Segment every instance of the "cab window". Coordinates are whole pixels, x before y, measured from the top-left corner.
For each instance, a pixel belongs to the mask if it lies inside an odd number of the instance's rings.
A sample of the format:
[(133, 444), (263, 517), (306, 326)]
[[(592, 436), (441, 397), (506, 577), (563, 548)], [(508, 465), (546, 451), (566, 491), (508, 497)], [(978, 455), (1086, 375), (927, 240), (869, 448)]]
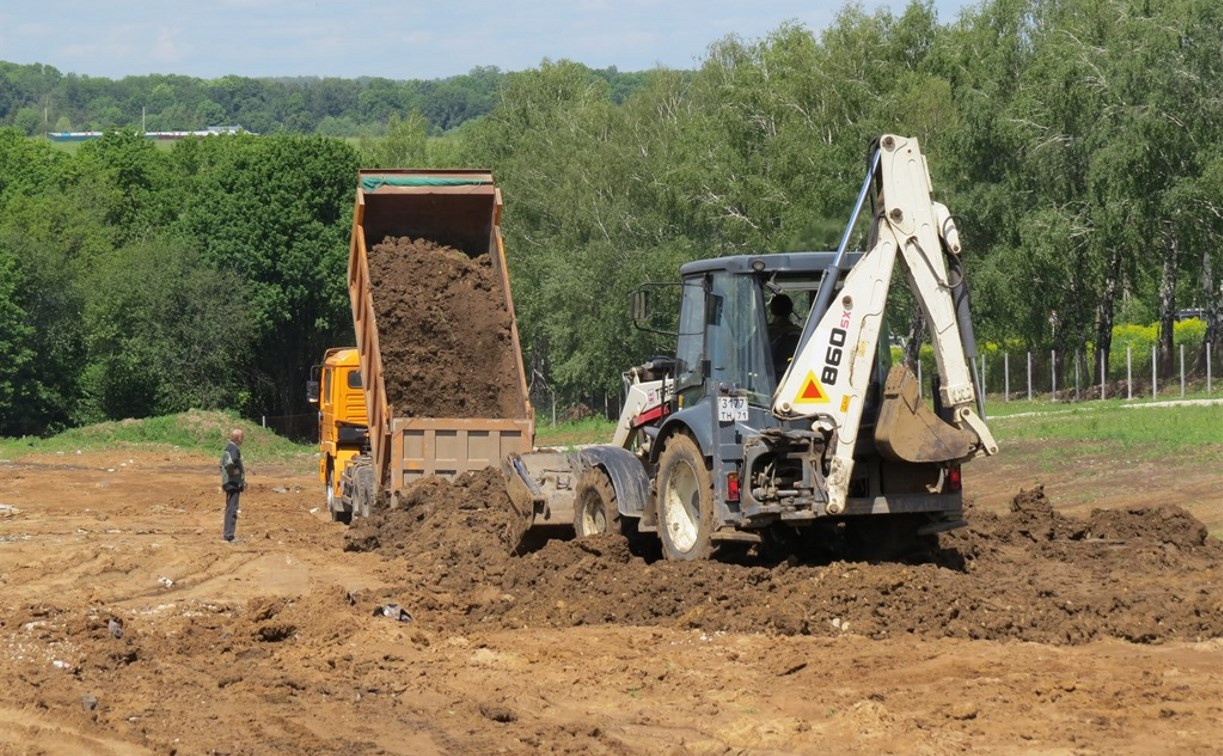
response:
[(352, 370), (347, 373), (347, 386), (351, 389), (362, 389), (361, 374), (359, 370)]

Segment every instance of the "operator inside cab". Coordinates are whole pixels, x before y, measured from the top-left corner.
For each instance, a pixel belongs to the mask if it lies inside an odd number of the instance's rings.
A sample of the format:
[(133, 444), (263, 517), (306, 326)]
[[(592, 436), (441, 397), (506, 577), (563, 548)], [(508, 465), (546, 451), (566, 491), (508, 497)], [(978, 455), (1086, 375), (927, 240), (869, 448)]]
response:
[(768, 326), (771, 355), (775, 377), (778, 381), (787, 368), (793, 356), (801, 336), (801, 329), (792, 319), (794, 309), (792, 299), (786, 294), (778, 293), (772, 297), (769, 303), (770, 316)]

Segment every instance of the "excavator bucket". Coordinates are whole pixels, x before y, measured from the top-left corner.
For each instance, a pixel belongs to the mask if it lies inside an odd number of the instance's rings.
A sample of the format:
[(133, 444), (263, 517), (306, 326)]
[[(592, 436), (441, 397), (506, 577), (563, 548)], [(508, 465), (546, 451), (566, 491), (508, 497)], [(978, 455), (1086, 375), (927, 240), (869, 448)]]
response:
[(519, 555), (538, 549), (550, 538), (569, 538), (573, 537), (574, 509), (574, 488), (581, 466), (579, 455), (560, 452), (533, 452), (526, 454), (511, 453), (503, 459), (502, 468), (514, 516), (509, 535), (511, 553)]
[(917, 378), (905, 364), (892, 366), (885, 384), (882, 403), (875, 429), (875, 441), (882, 457), (912, 463), (934, 463), (965, 459), (971, 455), (975, 439), (972, 433), (957, 428), (943, 421), (919, 396)]

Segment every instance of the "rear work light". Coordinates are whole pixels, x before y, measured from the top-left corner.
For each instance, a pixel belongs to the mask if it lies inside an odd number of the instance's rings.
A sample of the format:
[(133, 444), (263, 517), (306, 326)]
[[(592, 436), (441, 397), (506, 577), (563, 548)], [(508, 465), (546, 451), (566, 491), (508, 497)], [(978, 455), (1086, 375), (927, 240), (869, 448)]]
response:
[(740, 501), (740, 481), (738, 472), (729, 472), (726, 477), (727, 487), (727, 499), (730, 501)]
[(949, 467), (947, 472), (946, 483), (946, 490), (949, 492), (958, 492), (962, 490), (961, 466), (957, 464)]

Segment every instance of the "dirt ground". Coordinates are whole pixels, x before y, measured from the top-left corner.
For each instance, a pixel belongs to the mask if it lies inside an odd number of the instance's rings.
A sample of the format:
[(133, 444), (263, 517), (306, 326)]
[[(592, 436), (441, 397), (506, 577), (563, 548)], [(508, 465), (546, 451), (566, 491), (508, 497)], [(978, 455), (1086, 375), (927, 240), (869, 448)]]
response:
[(503, 288), (490, 255), (471, 258), (460, 251), (425, 240), (389, 237), (370, 249), (368, 257), (387, 396), (396, 416), (473, 418), (478, 417), (522, 418), (524, 413), (509, 314)]
[(1219, 471), (1199, 466), (1178, 470), (1178, 486), (1156, 499), (1130, 494), (1152, 484), (1142, 467), (1113, 469), (1108, 490), (1086, 506), (1068, 478), (1036, 489), (1040, 475), (1015, 463), (966, 467), (970, 528), (941, 536), (938, 550), (912, 563), (825, 562), (764, 564), (645, 562), (616, 537), (553, 543), (526, 557), (507, 557), (499, 480), (488, 472), (453, 484), (424, 480), (402, 509), (350, 529), (329, 522), (310, 463), (264, 464), (253, 458), (235, 546), (220, 540), (222, 500), (212, 459), (174, 452), (118, 451), (0, 461), (0, 673), (10, 689), (0, 702), (0, 753), (929, 753), (1219, 753), (1223, 716), (1223, 544), (1201, 522), (1221, 507)]

